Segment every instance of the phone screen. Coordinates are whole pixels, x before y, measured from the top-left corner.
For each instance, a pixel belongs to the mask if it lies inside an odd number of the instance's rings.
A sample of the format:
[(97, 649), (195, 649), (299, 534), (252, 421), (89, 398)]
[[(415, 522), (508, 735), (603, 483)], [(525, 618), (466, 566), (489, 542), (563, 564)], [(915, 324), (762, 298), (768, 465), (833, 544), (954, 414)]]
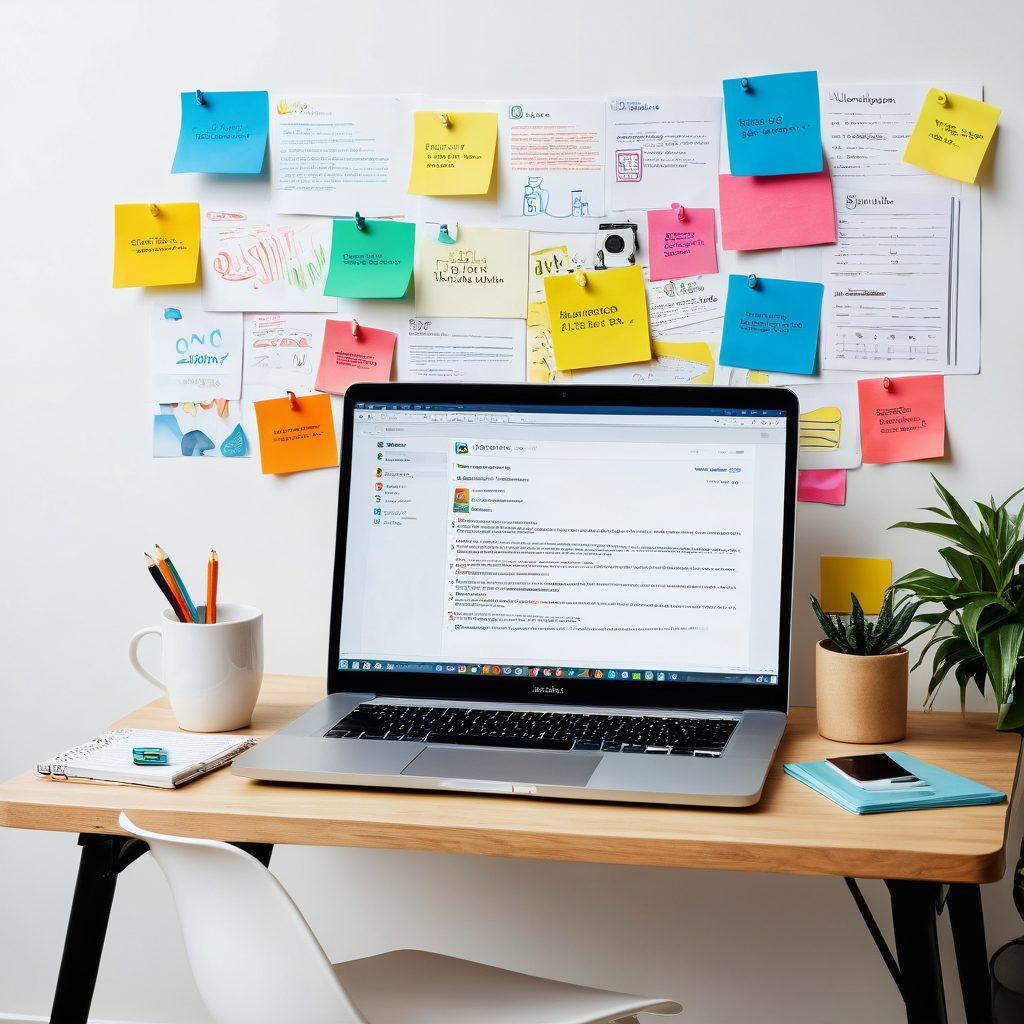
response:
[(879, 782), (894, 779), (919, 781), (916, 777), (887, 754), (877, 753), (872, 754), (827, 758), (828, 762), (855, 781), (860, 783)]

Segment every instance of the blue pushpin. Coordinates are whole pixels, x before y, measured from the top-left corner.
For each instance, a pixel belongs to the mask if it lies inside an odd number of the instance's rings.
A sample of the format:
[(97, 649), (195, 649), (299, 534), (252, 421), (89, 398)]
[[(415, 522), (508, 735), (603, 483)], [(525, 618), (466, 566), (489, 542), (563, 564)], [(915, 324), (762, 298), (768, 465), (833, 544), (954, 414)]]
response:
[(201, 90), (197, 89), (195, 93), (197, 103), (202, 106), (206, 104), (206, 100), (204, 95)]
[(165, 307), (164, 314), (164, 320), (178, 321), (182, 319), (182, 315), (179, 309), (174, 307)]
[(759, 282), (757, 276), (754, 274), (749, 274), (747, 280), (748, 287), (752, 289), (757, 289), (759, 286)]
[(751, 87), (750, 82), (748, 78), (741, 78), (739, 83), (741, 88), (744, 92), (751, 92)]

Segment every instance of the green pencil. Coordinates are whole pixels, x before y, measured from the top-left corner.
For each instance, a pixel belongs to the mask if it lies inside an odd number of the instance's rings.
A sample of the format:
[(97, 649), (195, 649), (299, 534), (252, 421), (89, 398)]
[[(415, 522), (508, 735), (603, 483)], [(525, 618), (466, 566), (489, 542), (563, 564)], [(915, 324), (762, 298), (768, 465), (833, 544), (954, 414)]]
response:
[(158, 560), (164, 562), (181, 593), (187, 607), (190, 618), (193, 623), (200, 622), (197, 610), (179, 574), (165, 551), (159, 545), (155, 545), (155, 552)]

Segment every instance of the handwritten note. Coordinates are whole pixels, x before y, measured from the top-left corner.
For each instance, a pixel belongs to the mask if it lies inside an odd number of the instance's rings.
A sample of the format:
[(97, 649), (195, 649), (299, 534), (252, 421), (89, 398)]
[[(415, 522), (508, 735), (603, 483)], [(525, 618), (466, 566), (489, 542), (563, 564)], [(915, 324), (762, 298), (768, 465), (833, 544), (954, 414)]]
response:
[(995, 133), (1001, 109), (985, 102), (934, 88), (929, 90), (903, 156), (904, 160), (933, 173), (969, 183), (975, 182), (979, 169)]
[(449, 244), (430, 237), (422, 238), (417, 249), (416, 310), (417, 316), (465, 316), (505, 318), (526, 318), (529, 232), (471, 226), (460, 226), (457, 243)]
[(497, 137), (497, 113), (416, 111), (414, 115), (414, 132), (409, 192), (416, 195), (437, 196), (484, 195), (489, 191), (493, 170)]
[(724, 111), (731, 174), (741, 176), (815, 173), (823, 168), (817, 71), (809, 71), (723, 80)]
[(160, 304), (153, 307), (151, 315), (151, 332), (154, 349), (154, 380), (156, 401), (160, 403), (201, 402), (213, 398), (240, 399), (242, 377), (242, 316), (236, 313), (205, 313), (194, 300), (186, 304), (177, 299), (173, 306)]
[(843, 506), (846, 501), (847, 469), (798, 470), (798, 481), (797, 498), (799, 502), (825, 504)]
[(545, 277), (545, 287), (555, 363), (559, 371), (645, 361), (652, 357), (642, 268), (635, 266), (585, 273), (586, 283), (582, 285), (574, 275)]
[(339, 458), (330, 395), (297, 395), (294, 409), (290, 398), (272, 399), (254, 403), (261, 454), (261, 466), (263, 474), (282, 474), (338, 466)]
[(352, 331), (352, 321), (328, 319), (326, 323), (320, 364), (315, 385), (317, 391), (343, 395), (349, 385), (356, 382), (385, 381), (389, 379), (397, 335), (393, 332), (359, 324), (356, 335)]
[(406, 293), (413, 273), (415, 224), (381, 220), (364, 220), (362, 231), (354, 220), (334, 220), (330, 264), (323, 294), (348, 298), (403, 298)]
[(120, 204), (114, 206), (114, 254), (113, 287), (159, 286), (195, 283), (198, 269), (200, 224), (198, 203), (174, 203), (170, 204)]
[(858, 381), (862, 451), (864, 463), (889, 463), (943, 457), (945, 448), (944, 402), (944, 377), (938, 374), (912, 377), (868, 379)]
[(704, 274), (714, 274), (718, 272), (717, 254), (715, 244), (715, 212), (713, 208), (686, 208), (681, 219), (678, 209), (649, 210), (647, 214), (650, 261), (650, 280), (655, 281), (684, 278)]
[(747, 276), (730, 274), (720, 359), (724, 365), (800, 374), (814, 373), (823, 287), (820, 283), (758, 278), (752, 288)]
[(246, 388), (252, 385), (303, 393), (312, 390), (319, 363), (325, 328), (325, 316), (318, 314), (290, 313), (243, 314), (244, 376)]
[(819, 601), (824, 611), (839, 614), (850, 614), (852, 609), (851, 592), (856, 595), (866, 614), (874, 615), (880, 612), (885, 593), (892, 583), (892, 560), (878, 558), (821, 556), (819, 566)]
[(201, 98), (194, 91), (181, 93), (181, 127), (171, 173), (191, 172), (257, 174), (262, 171), (266, 149), (269, 125), (268, 96), (266, 91), (201, 93)]
[(719, 176), (719, 187), (723, 249), (740, 251), (801, 246), (835, 242), (837, 235), (835, 209), (831, 182), (827, 169), (815, 174), (757, 177)]

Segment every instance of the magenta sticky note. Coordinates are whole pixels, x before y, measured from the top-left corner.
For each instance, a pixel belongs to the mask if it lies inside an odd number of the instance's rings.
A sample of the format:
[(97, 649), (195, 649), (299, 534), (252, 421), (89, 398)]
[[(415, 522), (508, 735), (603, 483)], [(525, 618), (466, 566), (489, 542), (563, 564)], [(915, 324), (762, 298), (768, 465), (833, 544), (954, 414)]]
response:
[(845, 505), (847, 471), (843, 469), (823, 469), (819, 470), (798, 470), (798, 501), (836, 505)]
[(758, 177), (719, 176), (720, 202), (723, 248), (727, 250), (751, 250), (835, 243), (837, 238), (835, 211), (831, 180), (826, 170), (817, 173)]
[(715, 241), (715, 212), (713, 208), (687, 208), (683, 210), (681, 220), (678, 209), (648, 211), (648, 242), (650, 254), (650, 277), (652, 281), (668, 280), (700, 275), (717, 273), (718, 269)]

